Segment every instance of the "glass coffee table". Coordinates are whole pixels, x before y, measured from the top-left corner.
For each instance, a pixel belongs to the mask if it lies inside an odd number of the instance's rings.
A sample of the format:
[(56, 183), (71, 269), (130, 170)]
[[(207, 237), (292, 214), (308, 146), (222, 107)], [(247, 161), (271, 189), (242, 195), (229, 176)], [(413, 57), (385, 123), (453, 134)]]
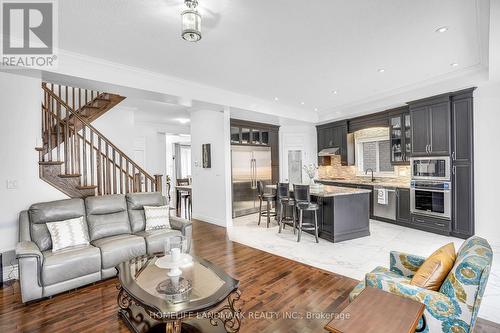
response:
[(234, 279), (209, 261), (193, 256), (193, 262), (185, 267), (181, 267), (182, 273), (179, 279), (167, 277), (168, 270), (160, 268), (154, 263), (163, 255), (137, 257), (118, 265), (119, 291), (118, 297), (119, 315), (134, 333), (153, 332), (165, 332), (169, 333), (190, 332), (239, 332), (241, 321), (241, 311), (236, 307), (236, 303), (240, 298), (239, 281)]

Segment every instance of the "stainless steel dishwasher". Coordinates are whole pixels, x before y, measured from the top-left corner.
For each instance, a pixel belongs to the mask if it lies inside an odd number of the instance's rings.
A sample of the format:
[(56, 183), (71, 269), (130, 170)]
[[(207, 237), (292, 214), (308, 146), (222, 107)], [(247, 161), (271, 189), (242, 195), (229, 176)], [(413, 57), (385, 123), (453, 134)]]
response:
[[(373, 215), (375, 219), (378, 217), (383, 218), (394, 221), (396, 220), (397, 198), (396, 190), (393, 188), (388, 188), (381, 186), (374, 186), (374, 192), (372, 197), (373, 203)], [(379, 189), (387, 189), (387, 204), (380, 204), (378, 201)]]

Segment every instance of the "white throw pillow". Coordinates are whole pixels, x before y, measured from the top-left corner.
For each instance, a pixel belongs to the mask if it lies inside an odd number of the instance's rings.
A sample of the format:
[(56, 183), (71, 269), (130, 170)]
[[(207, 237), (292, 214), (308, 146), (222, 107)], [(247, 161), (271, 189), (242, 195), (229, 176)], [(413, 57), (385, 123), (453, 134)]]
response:
[(169, 220), (169, 206), (143, 206), (144, 210), (146, 222), (145, 230), (169, 229), (171, 228)]
[(48, 229), (51, 236), (52, 244), (52, 252), (54, 252), (70, 247), (81, 245), (89, 245), (89, 237), (87, 229), (82, 217), (70, 219), (62, 221), (52, 222), (46, 223)]

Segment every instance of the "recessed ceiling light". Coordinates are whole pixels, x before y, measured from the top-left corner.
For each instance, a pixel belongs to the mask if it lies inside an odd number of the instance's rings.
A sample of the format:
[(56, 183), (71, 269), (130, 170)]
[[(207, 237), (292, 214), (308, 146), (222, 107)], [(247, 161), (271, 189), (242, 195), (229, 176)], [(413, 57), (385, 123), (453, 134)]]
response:
[(379, 73), (384, 73), (385, 71), (385, 69), (381, 68), (377, 70)]
[(303, 101), (299, 104), (304, 105), (305, 105), (305, 101), (304, 103)]
[(317, 113), (318, 109), (319, 108), (314, 108), (314, 112), (315, 110)]
[(450, 66), (452, 67), (456, 67), (460, 64), (456, 63), (451, 63)]
[(279, 101), (279, 98), (278, 97), (274, 97), (275, 102), (276, 101)]
[(332, 92), (333, 94), (337, 94), (338, 93), (337, 90), (333, 90)]
[(449, 28), (447, 26), (443, 26), (438, 28), (434, 31), (436, 32), (441, 33), (448, 31)]
[(178, 118), (176, 119), (179, 123), (184, 124), (189, 123), (190, 121), (190, 119), (186, 118)]

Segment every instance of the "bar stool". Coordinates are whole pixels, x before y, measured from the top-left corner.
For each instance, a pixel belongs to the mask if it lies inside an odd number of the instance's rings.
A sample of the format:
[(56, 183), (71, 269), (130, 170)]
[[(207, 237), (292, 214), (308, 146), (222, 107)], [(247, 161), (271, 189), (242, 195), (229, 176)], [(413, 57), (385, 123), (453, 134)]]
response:
[[(270, 224), (270, 217), (272, 216), (276, 216), (276, 212), (272, 212), (271, 209), (271, 203), (276, 200), (276, 195), (272, 193), (266, 193), (264, 189), (264, 185), (261, 180), (257, 182), (257, 186), (259, 201), (259, 218), (258, 225), (260, 225), (262, 215), (267, 217), (267, 228), (269, 228)], [(264, 212), (262, 210), (262, 203), (265, 199), (266, 203), (266, 208)]]
[[(310, 203), (310, 189), (309, 185), (300, 185), (294, 184), (294, 195), (296, 204), (295, 206), (299, 213), (298, 230), (298, 237), (297, 242), (300, 242), (301, 236), (301, 231), (310, 231), (314, 230), (315, 234), (316, 242), (319, 243), (318, 234), (318, 230), (317, 213), (319, 209), (319, 205), (315, 203)], [(314, 223), (303, 223), (303, 215), (304, 211), (314, 211)]]
[[(179, 213), (182, 207), (181, 201), (184, 201), (184, 212), (185, 218), (190, 220), (191, 218), (191, 193), (188, 191), (182, 191), (182, 190), (177, 192), (177, 207), (179, 211)], [(177, 186), (186, 186), (191, 185), (189, 178), (180, 178), (176, 180)], [(180, 212), (179, 215), (181, 215)]]
[[(295, 205), (295, 200), (290, 195), (289, 187), (289, 183), (277, 183), (277, 202), (280, 206), (278, 217), (279, 229), (279, 234), (285, 227), (285, 225), (289, 225), (293, 227), (294, 235), (296, 231)], [(292, 216), (287, 216), (287, 208), (291, 206)]]

